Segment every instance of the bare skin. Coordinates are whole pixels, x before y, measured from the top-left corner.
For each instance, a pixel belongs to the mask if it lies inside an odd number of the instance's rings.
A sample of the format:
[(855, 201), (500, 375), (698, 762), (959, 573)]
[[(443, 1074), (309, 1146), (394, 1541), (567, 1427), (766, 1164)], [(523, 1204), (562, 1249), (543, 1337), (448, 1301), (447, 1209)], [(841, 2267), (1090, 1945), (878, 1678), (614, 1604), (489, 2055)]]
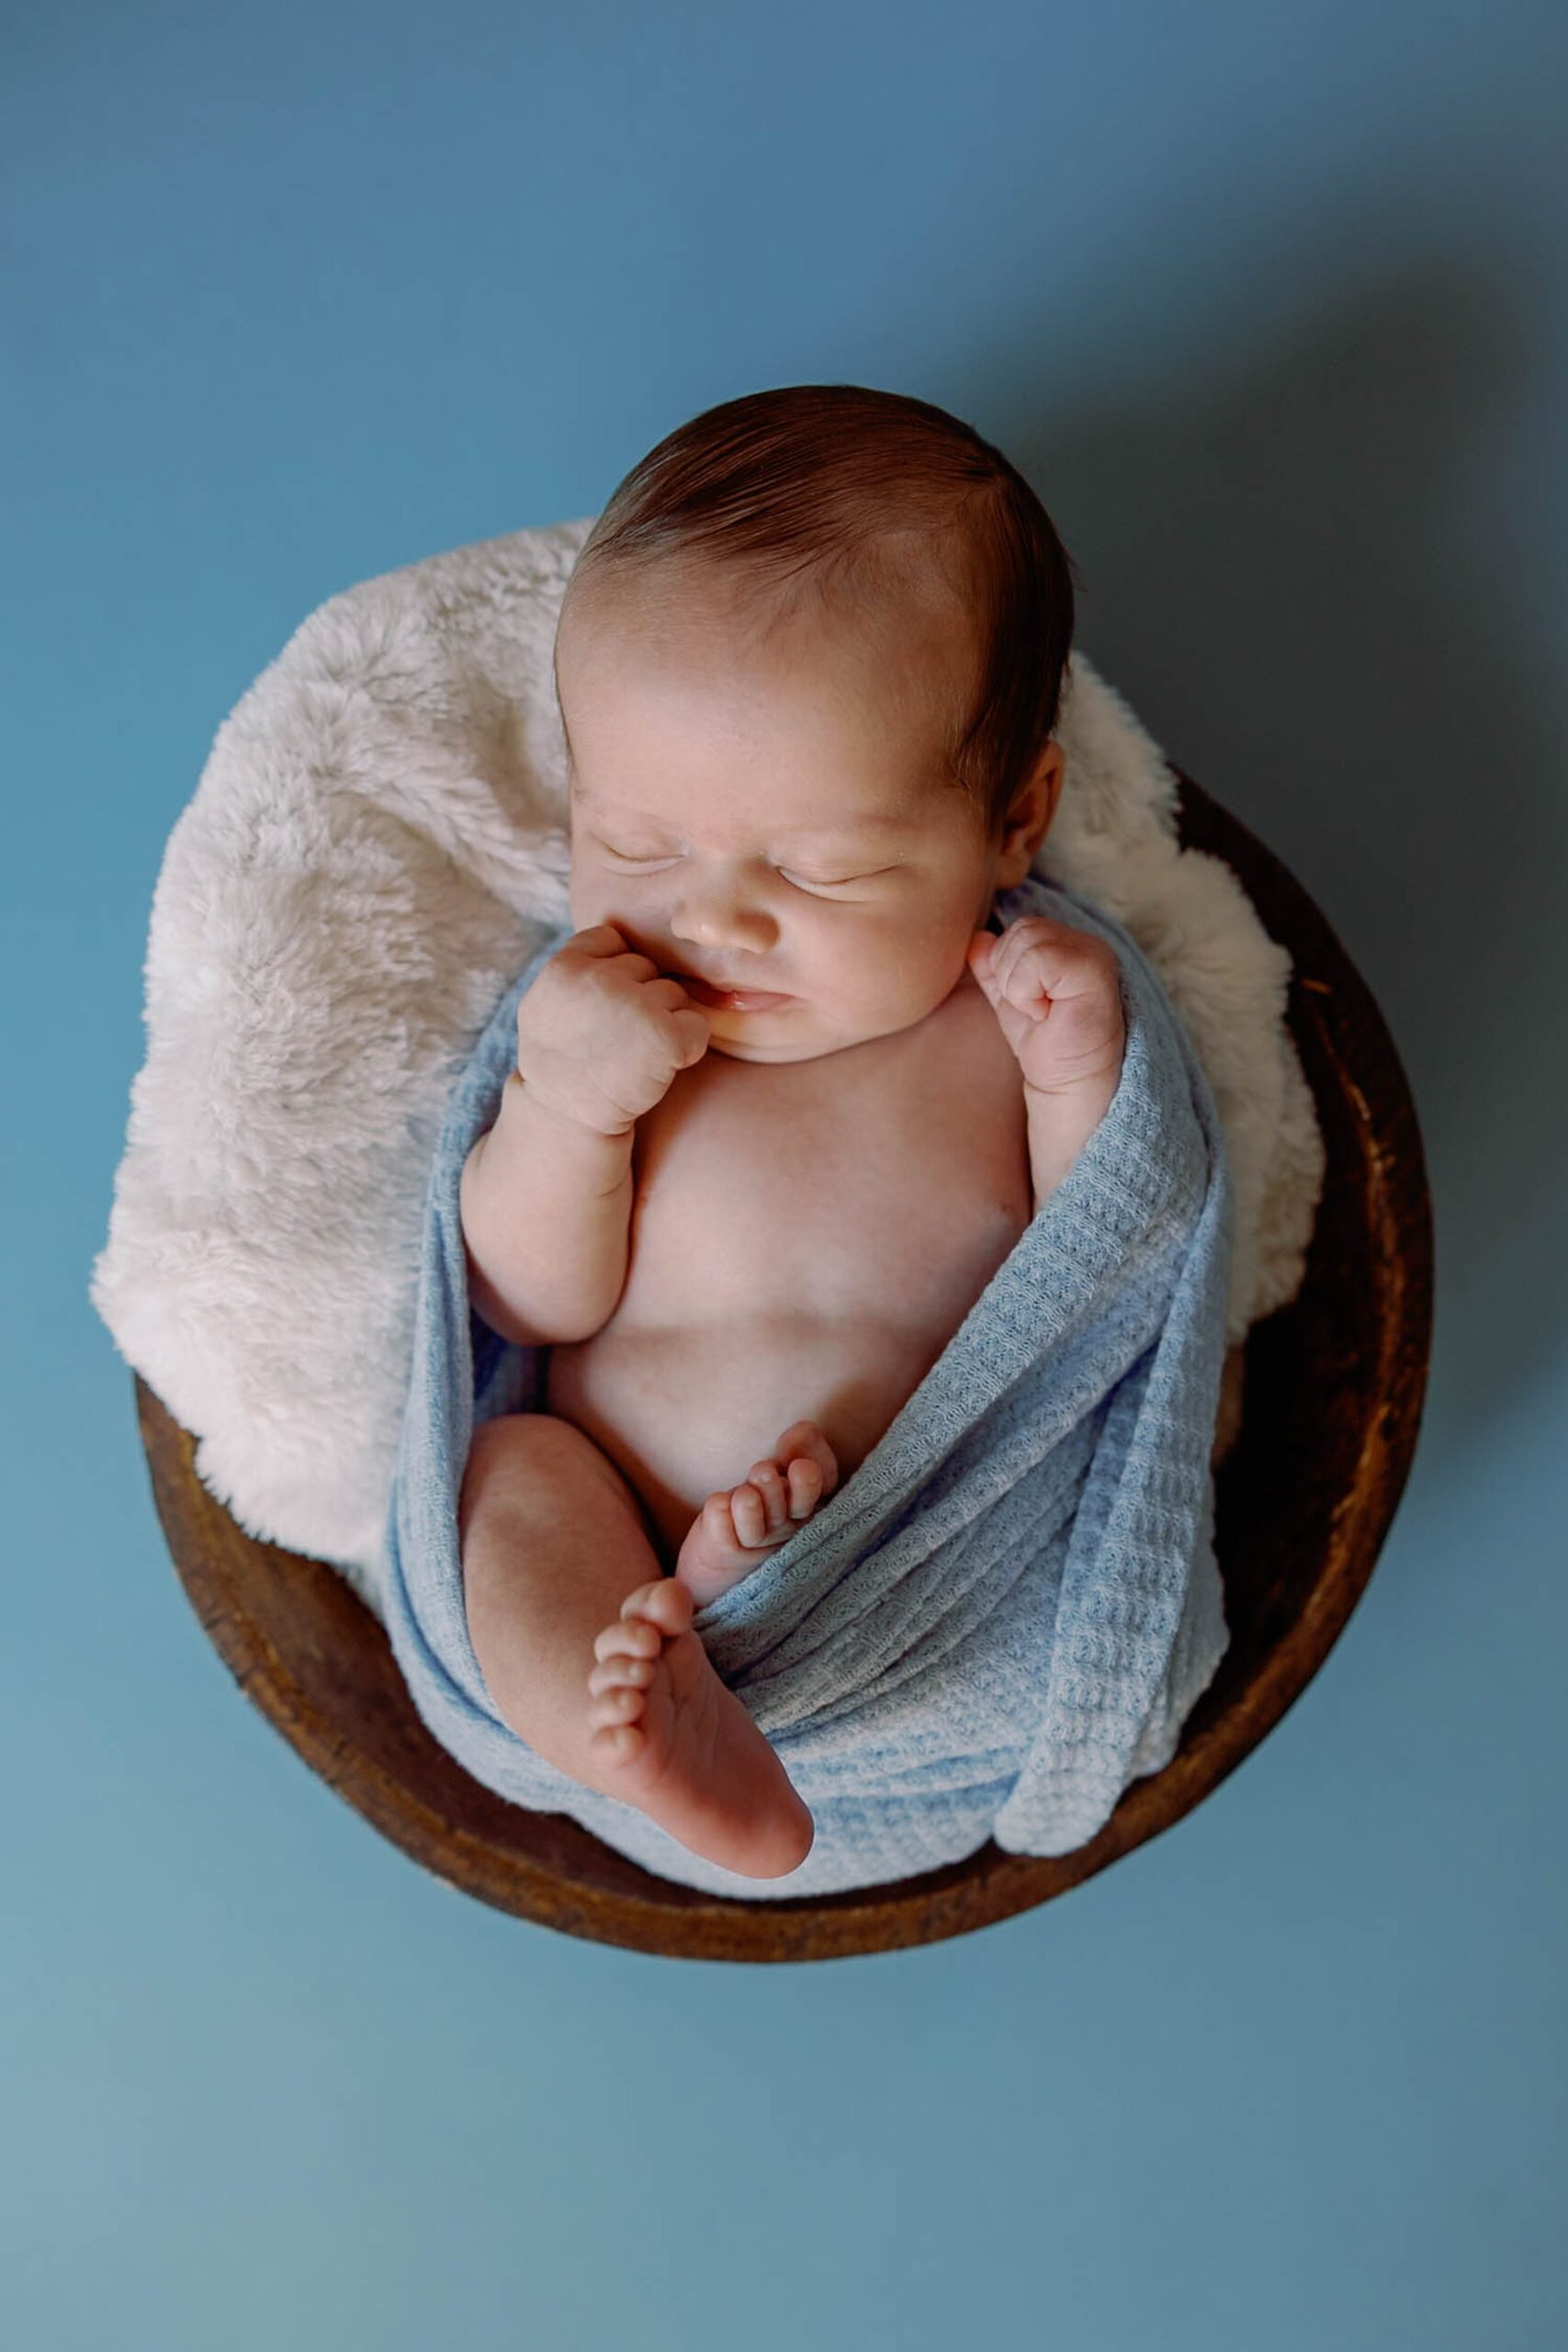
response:
[[(549, 1344), (545, 1411), (499, 1417), (474, 1435), (459, 1510), (466, 1601), (473, 1646), (499, 1713), (540, 1754), (579, 1782), (635, 1805), (689, 1849), (744, 1876), (781, 1877), (800, 1865), (812, 1846), (811, 1817), (770, 1745), (709, 1662), (692, 1616), (781, 1544), (863, 1460), (1018, 1241), (1037, 1208), (1021, 1065), (965, 960), (975, 927), (1032, 866), (1061, 789), (1065, 753), (1053, 740), (995, 832), (982, 839), (966, 805), (933, 782), (927, 702), (948, 647), (970, 648), (962, 603), (918, 607), (859, 673), (853, 637), (835, 625), (798, 644), (729, 643), (732, 584), (721, 575), (684, 635), (663, 607), (598, 610), (592, 595), (558, 639), (558, 668), (573, 767), (571, 916), (578, 933), (612, 923), (669, 1006), (687, 1004), (680, 983), (777, 991), (783, 1005), (711, 1010), (705, 1054), (637, 1107), (629, 1257), (615, 1308), (584, 1338)], [(769, 1429), (807, 1407), (739, 1487), (719, 1484)], [(588, 1111), (599, 1098), (601, 1065), (582, 1055)]]
[(673, 1573), (691, 1590), (695, 1609), (705, 1607), (780, 1547), (839, 1484), (839, 1466), (832, 1448), (818, 1424), (803, 1419), (781, 1435), (772, 1456), (753, 1463), (745, 1484), (710, 1495), (684, 1539)]
[(594, 1641), (595, 1665), (588, 1677), (590, 1751), (612, 1792), (637, 1805), (691, 1849), (745, 1874), (771, 1876), (798, 1866), (813, 1842), (812, 1817), (780, 1771), (773, 1750), (714, 1669), (692, 1624), (693, 1614), (748, 1574), (807, 1521), (839, 1481), (833, 1452), (817, 1424), (802, 1420), (782, 1434), (772, 1457), (755, 1462), (742, 1485), (711, 1494), (685, 1539), (673, 1575), (636, 1587)]
[(711, 1495), (688, 1532), (675, 1575), (662, 1576), (642, 1504), (610, 1461), (570, 1424), (545, 1413), (501, 1415), (474, 1434), (458, 1506), (467, 1608), (474, 1645), (500, 1713), (536, 1752), (582, 1783), (637, 1807), (686, 1848), (739, 1874), (771, 1879), (798, 1867), (815, 1837), (811, 1815), (741, 1702), (721, 1681), (691, 1623), (696, 1611), (776, 1551), (840, 1482), (833, 1453), (817, 1424), (795, 1422), (739, 1487)]

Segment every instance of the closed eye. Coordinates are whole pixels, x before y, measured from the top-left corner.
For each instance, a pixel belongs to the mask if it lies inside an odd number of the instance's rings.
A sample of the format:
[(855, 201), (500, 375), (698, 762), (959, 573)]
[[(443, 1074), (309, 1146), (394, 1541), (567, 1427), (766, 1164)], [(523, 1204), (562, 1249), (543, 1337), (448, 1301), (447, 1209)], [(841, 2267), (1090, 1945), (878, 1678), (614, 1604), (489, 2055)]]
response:
[[(844, 888), (854, 882), (874, 878), (877, 875), (893, 869), (874, 869), (871, 873), (835, 878), (800, 876), (780, 868), (780, 874), (794, 886), (817, 889)], [(669, 859), (652, 862), (632, 860), (625, 854), (615, 850), (606, 843), (601, 843), (606, 854), (622, 864), (641, 872), (654, 872), (673, 861)]]

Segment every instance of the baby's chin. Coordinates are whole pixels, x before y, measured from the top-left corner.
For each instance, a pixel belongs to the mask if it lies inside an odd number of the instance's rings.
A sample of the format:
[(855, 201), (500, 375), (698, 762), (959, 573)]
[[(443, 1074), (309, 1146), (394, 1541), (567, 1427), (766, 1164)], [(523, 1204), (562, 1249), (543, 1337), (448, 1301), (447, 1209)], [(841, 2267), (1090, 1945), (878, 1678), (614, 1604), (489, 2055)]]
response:
[(800, 1064), (821, 1059), (891, 1036), (920, 1024), (890, 1012), (886, 1022), (852, 1034), (812, 1034), (810, 1020), (768, 1023), (764, 1015), (721, 1017), (711, 1024), (708, 1055), (750, 1063)]
[(716, 1055), (725, 1058), (751, 1063), (803, 1063), (841, 1050), (845, 1041), (780, 1042), (773, 1043), (722, 1035), (716, 1029), (711, 1031), (706, 1058), (710, 1059)]
[(751, 1063), (798, 1064), (829, 1056), (863, 1040), (857, 1037), (814, 1034), (809, 1013), (798, 1003), (791, 1009), (792, 1018), (782, 1020), (762, 1014), (742, 1015), (732, 1012), (710, 1016), (708, 1056)]

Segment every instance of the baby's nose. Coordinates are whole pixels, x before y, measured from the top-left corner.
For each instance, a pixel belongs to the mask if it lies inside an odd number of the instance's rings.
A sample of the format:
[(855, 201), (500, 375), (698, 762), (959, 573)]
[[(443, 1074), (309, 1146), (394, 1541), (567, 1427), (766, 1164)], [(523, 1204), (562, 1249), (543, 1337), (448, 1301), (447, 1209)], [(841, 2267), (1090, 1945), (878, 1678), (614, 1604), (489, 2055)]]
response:
[(732, 942), (759, 952), (770, 944), (777, 926), (763, 910), (748, 907), (741, 898), (710, 893), (700, 900), (687, 899), (671, 917), (671, 930), (675, 936), (714, 947)]

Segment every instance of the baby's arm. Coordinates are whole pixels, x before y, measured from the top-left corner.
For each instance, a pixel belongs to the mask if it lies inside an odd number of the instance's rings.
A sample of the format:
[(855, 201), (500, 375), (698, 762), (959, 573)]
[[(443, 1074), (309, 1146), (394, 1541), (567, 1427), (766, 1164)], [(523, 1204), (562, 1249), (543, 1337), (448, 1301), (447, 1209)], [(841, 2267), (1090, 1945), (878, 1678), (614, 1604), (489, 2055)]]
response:
[(1025, 1090), (1028, 1145), (1032, 1193), (1032, 1214), (1038, 1216), (1044, 1203), (1064, 1181), (1100, 1123), (1116, 1091), (1116, 1076), (1108, 1075), (1099, 1080), (1055, 1098)]
[(1126, 1028), (1116, 951), (1108, 941), (1053, 919), (1030, 916), (1009, 924), (999, 940), (983, 932), (971, 936), (968, 964), (994, 1010), (1023, 1075), (1034, 1216), (1065, 1179), (1104, 1116), (1117, 1091), (1125, 1054)]
[(463, 1169), (459, 1199), (472, 1306), (502, 1339), (520, 1345), (545, 1346), (585, 1340), (607, 1323), (624, 1287), (628, 1260), (635, 1126), (615, 1136), (599, 1133), (538, 1102), (515, 1069), (507, 1077), (496, 1125), (476, 1142)]

